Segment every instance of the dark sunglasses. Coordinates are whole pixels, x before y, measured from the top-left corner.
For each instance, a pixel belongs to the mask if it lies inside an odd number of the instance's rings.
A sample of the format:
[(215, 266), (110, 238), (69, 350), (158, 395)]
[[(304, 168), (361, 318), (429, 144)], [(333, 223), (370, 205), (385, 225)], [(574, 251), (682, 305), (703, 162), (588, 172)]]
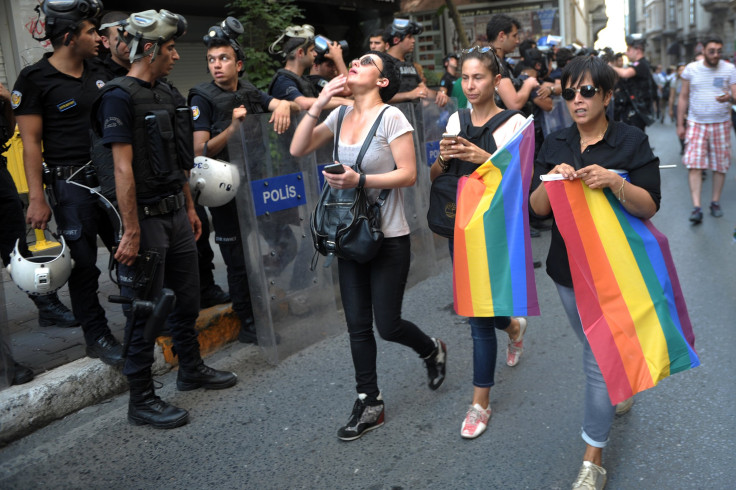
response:
[[(461, 52), (462, 55), (470, 54), (475, 52), (479, 54), (491, 56), (496, 66), (497, 73), (501, 73), (501, 63), (493, 47), (486, 46), (484, 47), (478, 46), (474, 46), (468, 49), (463, 49)], [(459, 64), (461, 64), (465, 60), (460, 60)]]
[(567, 88), (563, 90), (561, 95), (564, 99), (568, 101), (572, 101), (575, 97), (576, 93), (580, 93), (584, 98), (590, 98), (594, 97), (599, 90), (598, 88), (592, 85), (585, 85), (575, 89), (571, 88)]
[(351, 64), (356, 61), (358, 61), (359, 65), (364, 66), (368, 66), (371, 64), (373, 64), (379, 72), (382, 78), (387, 78), (370, 55), (357, 59), (353, 60)]

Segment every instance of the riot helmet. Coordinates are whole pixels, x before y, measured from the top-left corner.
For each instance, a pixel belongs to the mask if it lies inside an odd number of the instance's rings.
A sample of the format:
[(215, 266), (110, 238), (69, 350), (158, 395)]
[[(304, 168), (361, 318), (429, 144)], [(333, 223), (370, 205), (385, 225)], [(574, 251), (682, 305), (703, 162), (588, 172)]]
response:
[(310, 45), (314, 40), (315, 36), (314, 27), (307, 24), (300, 26), (290, 26), (285, 29), (276, 41), (270, 46), (268, 50), (271, 55), (278, 57), (285, 60), (290, 54), (300, 48), (304, 48)]
[(217, 207), (229, 203), (236, 195), (240, 184), (240, 176), (236, 165), (223, 161), (201, 156), (194, 158), (194, 165), (191, 170), (189, 182), (194, 202), (198, 204), (210, 207)]
[(401, 39), (408, 35), (420, 35), (423, 31), (423, 27), (418, 23), (409, 19), (395, 18), (392, 23), (389, 30), (391, 38), (398, 37)]
[(60, 236), (61, 250), (57, 256), (47, 256), (23, 257), (18, 250), (20, 240), (16, 240), (15, 248), (11, 253), (7, 269), (14, 283), (23, 291), (32, 296), (38, 296), (50, 294), (58, 290), (68, 281), (74, 264), (63, 236)]
[[(127, 21), (119, 26), (120, 35), (130, 47), (130, 62), (135, 61), (153, 53), (153, 61), (164, 43), (177, 38), (185, 34), (188, 26), (186, 19), (181, 14), (176, 14), (164, 9), (159, 11), (151, 10), (131, 14)], [(142, 50), (146, 42), (152, 42), (153, 46), (148, 50)]]

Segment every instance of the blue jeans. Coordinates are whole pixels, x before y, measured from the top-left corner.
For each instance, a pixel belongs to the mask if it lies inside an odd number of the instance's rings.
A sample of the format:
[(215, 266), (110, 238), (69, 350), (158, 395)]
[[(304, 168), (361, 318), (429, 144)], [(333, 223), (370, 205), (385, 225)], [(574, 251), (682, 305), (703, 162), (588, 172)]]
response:
[(384, 340), (398, 343), (410, 347), (422, 358), (427, 357), (434, 351), (435, 345), (431, 338), (414, 324), (401, 318), (401, 310), (410, 262), (410, 236), (406, 235), (384, 239), (377, 256), (367, 263), (363, 264), (348, 260), (338, 259), (340, 288), (350, 341), (350, 347), (354, 365), (357, 392), (374, 397), (379, 394), (376, 370), (377, 347), (373, 329), (373, 317), (379, 333)]
[(583, 344), (583, 366), (585, 377), (584, 416), (582, 430), (582, 439), (591, 446), (599, 448), (606, 447), (615, 412), (616, 406), (611, 403), (605, 381), (591, 348), (585, 336), (576, 304), (574, 289), (555, 283), (564, 308), (574, 332)]
[[(500, 316), (498, 317), (470, 317), (469, 321), (471, 328), (471, 336), (473, 340), (473, 386), (481, 388), (488, 388), (494, 385), (495, 368), (497, 357), (497, 344), (496, 329), (503, 330), (507, 329), (511, 323), (511, 317), (507, 316)], [(454, 256), (454, 243), (453, 239), (448, 239), (448, 244), (451, 260)]]

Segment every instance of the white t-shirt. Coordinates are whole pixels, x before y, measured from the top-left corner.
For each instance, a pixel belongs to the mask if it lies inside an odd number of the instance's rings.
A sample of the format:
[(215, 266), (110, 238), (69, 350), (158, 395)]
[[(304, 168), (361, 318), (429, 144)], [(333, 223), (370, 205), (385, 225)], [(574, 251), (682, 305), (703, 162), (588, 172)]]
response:
[(717, 68), (709, 68), (702, 60), (688, 64), (682, 74), (682, 78), (689, 81), (689, 99), (687, 120), (698, 123), (722, 123), (730, 120), (731, 103), (727, 102), (720, 103), (715, 100), (719, 95), (731, 93), (731, 87), (736, 84), (736, 68), (733, 64), (720, 60)]
[[(493, 135), (497, 148), (501, 148), (517, 131), (525, 122), (526, 118), (520, 114), (516, 114), (510, 118), (495, 131)], [(456, 112), (449, 117), (446, 129), (446, 133), (457, 134), (460, 132), (460, 123), (459, 114)]]
[[(390, 105), (384, 114), (375, 136), (363, 158), (361, 165), (362, 171), (367, 174), (378, 174), (393, 171), (395, 167), (395, 162), (389, 145), (393, 140), (402, 135), (414, 129), (401, 111)], [(385, 237), (396, 237), (410, 234), (410, 229), (404, 211), (403, 192), (401, 188), (393, 188), (381, 210), (382, 228)], [(355, 145), (347, 145), (341, 140), (339, 144), (339, 162), (348, 165), (354, 165), (363, 143), (363, 139)], [(336, 130), (339, 111), (338, 107), (328, 115), (324, 122), (333, 134)], [(375, 202), (382, 189), (366, 189), (369, 202)], [(364, 137), (373, 125), (373, 121), (363, 129)], [(346, 118), (353, 108), (348, 106), (345, 114)]]

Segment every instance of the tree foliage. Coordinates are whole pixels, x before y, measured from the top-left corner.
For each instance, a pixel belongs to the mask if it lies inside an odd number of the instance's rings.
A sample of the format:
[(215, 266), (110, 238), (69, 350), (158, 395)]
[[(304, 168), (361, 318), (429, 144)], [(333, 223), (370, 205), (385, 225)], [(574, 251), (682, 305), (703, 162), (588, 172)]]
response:
[(246, 59), (245, 64), (246, 73), (249, 81), (261, 89), (265, 90), (276, 70), (282, 67), (282, 63), (273, 58), (268, 52), (268, 48), (281, 34), (285, 28), (304, 18), (302, 9), (295, 5), (295, 0), (233, 0), (228, 6), (243, 25), (244, 33), (239, 40), (244, 51)]

